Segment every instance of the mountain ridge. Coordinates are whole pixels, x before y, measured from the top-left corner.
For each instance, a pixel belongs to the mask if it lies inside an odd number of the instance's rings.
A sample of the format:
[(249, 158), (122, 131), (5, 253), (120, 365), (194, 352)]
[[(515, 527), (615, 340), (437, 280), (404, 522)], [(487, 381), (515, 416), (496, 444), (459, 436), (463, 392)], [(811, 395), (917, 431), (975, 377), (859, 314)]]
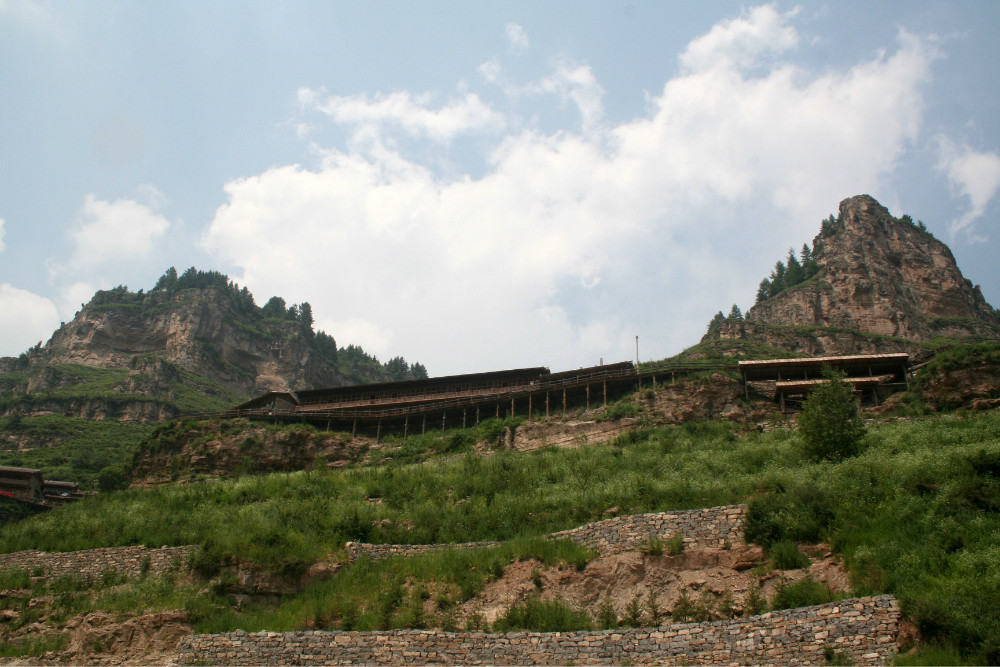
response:
[[(984, 298), (980, 289), (963, 276), (950, 249), (907, 215), (897, 219), (870, 195), (858, 195), (841, 201), (838, 217), (824, 221), (819, 234), (813, 240), (813, 250), (803, 247), (803, 263), (814, 262), (811, 276), (774, 291), (774, 283), (784, 280), (785, 266), (780, 261), (771, 276), (762, 281), (757, 303), (741, 317), (736, 309), (729, 318), (717, 314), (703, 340), (748, 339), (796, 352), (813, 355), (894, 352), (904, 351), (912, 353), (957, 341), (1000, 341), (1000, 317)], [(795, 258), (789, 253), (789, 268)]]
[(78, 417), (125, 419), (142, 421), (167, 419), (184, 413), (215, 411), (258, 393), (426, 377), (426, 369), (399, 356), (383, 364), (356, 345), (338, 348), (334, 338), (322, 331), (314, 331), (309, 303), (287, 306), (279, 296), (258, 307), (246, 287), (241, 288), (221, 273), (190, 268), (180, 276), (171, 267), (151, 291), (130, 292), (125, 286), (99, 292), (45, 342), (18, 357), (0, 358), (0, 414), (60, 413)]

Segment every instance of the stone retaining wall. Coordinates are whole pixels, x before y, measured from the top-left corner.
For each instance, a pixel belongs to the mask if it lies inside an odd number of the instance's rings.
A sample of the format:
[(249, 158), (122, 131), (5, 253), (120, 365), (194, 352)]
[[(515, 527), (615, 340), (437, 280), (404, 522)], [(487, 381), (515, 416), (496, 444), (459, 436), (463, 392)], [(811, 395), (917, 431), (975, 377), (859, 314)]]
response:
[(113, 570), (129, 579), (139, 577), (144, 570), (150, 573), (161, 573), (185, 564), (189, 556), (198, 546), (165, 547), (153, 549), (143, 546), (100, 548), (73, 552), (49, 553), (35, 550), (23, 551), (0, 555), (0, 569), (23, 569), (33, 573), (40, 571), (42, 576), (50, 579), (67, 575), (82, 577), (100, 578), (106, 571)]
[[(744, 543), (743, 522), (747, 509), (747, 504), (684, 511), (666, 512), (621, 516), (550, 534), (550, 539), (569, 539), (595, 549), (603, 556), (640, 548), (652, 538), (663, 541), (681, 534), (686, 547), (719, 548)], [(425, 545), (374, 544), (348, 542), (345, 546), (352, 560), (364, 555), (372, 560), (393, 556), (411, 556), (447, 548), (475, 548), (498, 545), (498, 542), (474, 542), (455, 544)]]
[(633, 664), (780, 664), (822, 665), (838, 651), (857, 665), (887, 664), (895, 652), (900, 614), (897, 601), (891, 596), (850, 599), (825, 605), (773, 612), (756, 617), (703, 623), (592, 632), (539, 633), (525, 632), (501, 634), (461, 633), (409, 630), (385, 632), (337, 632), (315, 631), (280, 633), (266, 632), (248, 633), (241, 631), (212, 635), (196, 635), (183, 639), (179, 647), (179, 664), (230, 665), (263, 665), (282, 664), (315, 665), (383, 664), (404, 665), (447, 664), (487, 664), (506, 665), (592, 663)]

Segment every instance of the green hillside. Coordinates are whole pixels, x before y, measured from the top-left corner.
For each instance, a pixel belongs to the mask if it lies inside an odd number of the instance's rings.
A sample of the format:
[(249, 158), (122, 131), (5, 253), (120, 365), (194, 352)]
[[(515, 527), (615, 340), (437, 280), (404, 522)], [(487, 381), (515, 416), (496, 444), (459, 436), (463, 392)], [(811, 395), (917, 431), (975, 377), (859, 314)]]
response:
[[(805, 455), (798, 433), (787, 429), (739, 434), (726, 423), (700, 423), (629, 432), (607, 445), (520, 453), (501, 450), (486, 458), (470, 453), (459, 459), (258, 476), (108, 494), (11, 525), (0, 531), (0, 547), (4, 552), (32, 548), (55, 551), (119, 545), (206, 545), (195, 565), (207, 577), (239, 559), (282, 575), (295, 575), (352, 540), (391, 543), (443, 543), (476, 540), (520, 540), (519, 545), (472, 558), (447, 557), (435, 565), (379, 565), (377, 578), (362, 563), (342, 569), (334, 578), (272, 603), (234, 610), (222, 584), (211, 592), (191, 590), (184, 602), (206, 630), (311, 627), (341, 627), (345, 624), (406, 626), (406, 595), (384, 582), (407, 580), (407, 590), (442, 579), (470, 596), (508, 561), (542, 549), (524, 539), (603, 518), (609, 510), (621, 514), (750, 502), (748, 536), (770, 547), (789, 541), (828, 542), (846, 558), (858, 593), (893, 592), (931, 647), (923, 650), (928, 659), (995, 663), (1000, 657), (1000, 412), (941, 416), (880, 424), (869, 429), (859, 456), (839, 462), (816, 462)], [(579, 560), (585, 553), (548, 553), (551, 559)], [(429, 622), (425, 618), (410, 622), (416, 628)]]

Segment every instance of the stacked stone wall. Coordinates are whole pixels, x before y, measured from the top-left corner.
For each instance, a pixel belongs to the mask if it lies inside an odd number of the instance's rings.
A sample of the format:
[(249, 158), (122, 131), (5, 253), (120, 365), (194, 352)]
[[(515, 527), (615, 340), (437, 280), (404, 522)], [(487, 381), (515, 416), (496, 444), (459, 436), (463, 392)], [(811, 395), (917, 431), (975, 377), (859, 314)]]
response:
[[(580, 527), (551, 534), (549, 539), (568, 539), (592, 548), (603, 556), (640, 548), (652, 539), (664, 541), (681, 535), (686, 548), (719, 548), (744, 543), (743, 522), (748, 508), (745, 504), (693, 510), (621, 516), (588, 524)], [(413, 556), (436, 550), (454, 548), (477, 548), (497, 545), (497, 542), (474, 542), (455, 544), (429, 545), (372, 544), (348, 542), (345, 546), (352, 560), (364, 555), (372, 560), (393, 556)]]
[(266, 632), (248, 633), (242, 631), (212, 635), (194, 635), (182, 640), (179, 649), (179, 663), (208, 665), (235, 664), (250, 666), (280, 664), (317, 665), (378, 664), (409, 665), (440, 664), (481, 664), (514, 665), (584, 663), (818, 665), (825, 664), (839, 652), (856, 665), (876, 665), (890, 662), (895, 651), (900, 615), (897, 601), (891, 596), (850, 599), (825, 605), (773, 612), (757, 617), (703, 623), (592, 632), (535, 633), (523, 632), (502, 634), (437, 632), (433, 631), (349, 632), (312, 631), (281, 633)]
[(130, 579), (139, 577), (145, 572), (152, 574), (167, 572), (186, 563), (191, 553), (199, 547), (195, 546), (163, 547), (151, 549), (144, 546), (101, 548), (71, 552), (51, 553), (34, 550), (23, 551), (0, 555), (0, 569), (22, 569), (50, 579), (69, 575), (84, 578), (99, 578), (107, 571), (113, 571)]

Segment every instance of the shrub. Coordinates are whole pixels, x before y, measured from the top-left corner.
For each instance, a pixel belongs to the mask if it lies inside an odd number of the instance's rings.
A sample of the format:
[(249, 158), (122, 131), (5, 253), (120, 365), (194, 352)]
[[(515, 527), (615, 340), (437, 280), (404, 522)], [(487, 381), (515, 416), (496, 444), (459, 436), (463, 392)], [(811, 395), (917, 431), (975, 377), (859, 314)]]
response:
[(643, 553), (650, 556), (658, 556), (663, 554), (664, 548), (663, 542), (656, 537), (651, 535), (647, 540), (647, 541), (640, 546), (639, 550)]
[(97, 474), (97, 481), (98, 489), (102, 492), (109, 492), (123, 489), (128, 486), (128, 475), (123, 465), (115, 464), (104, 468)]
[(598, 609), (597, 622), (597, 627), (601, 629), (615, 629), (618, 625), (618, 620), (612, 603), (608, 597), (605, 597)]
[(834, 601), (843, 597), (837, 595), (827, 586), (814, 580), (809, 576), (792, 583), (783, 580), (778, 586), (771, 604), (772, 610), (794, 608), (822, 604)]
[(785, 540), (772, 545), (770, 552), (772, 566), (776, 569), (785, 570), (799, 569), (809, 566), (809, 558), (803, 553), (799, 551), (795, 542)]
[(843, 380), (845, 376), (828, 368), (823, 371), (828, 382), (816, 387), (806, 398), (799, 420), (799, 431), (806, 453), (816, 460), (839, 460), (856, 455), (865, 430), (858, 414), (858, 405), (851, 386)]
[(525, 630), (541, 632), (556, 632), (580, 630), (590, 630), (593, 624), (587, 611), (576, 609), (560, 598), (544, 601), (536, 596), (532, 596), (522, 604), (514, 605), (494, 623), (494, 630), (501, 632), (516, 630)]

